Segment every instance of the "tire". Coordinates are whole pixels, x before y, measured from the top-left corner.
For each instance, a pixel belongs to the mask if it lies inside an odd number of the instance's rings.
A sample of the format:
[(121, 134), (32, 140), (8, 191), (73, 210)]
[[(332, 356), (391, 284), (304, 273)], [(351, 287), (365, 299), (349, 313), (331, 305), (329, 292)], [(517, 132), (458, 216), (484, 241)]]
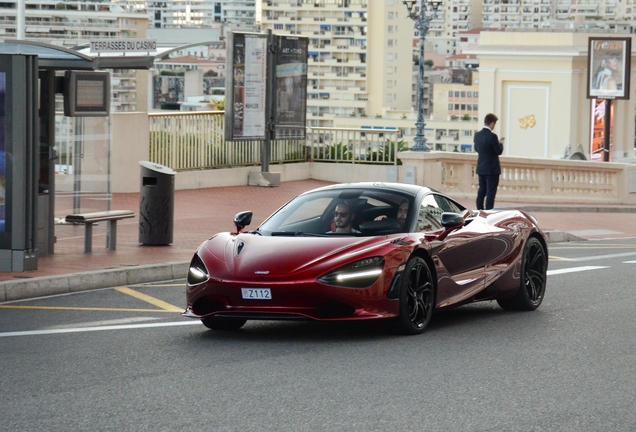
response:
[(428, 265), (425, 260), (419, 257), (413, 257), (407, 263), (401, 281), (399, 300), (399, 316), (393, 321), (393, 331), (400, 334), (409, 335), (421, 334), (429, 323), (433, 312), (435, 296), (434, 284), (431, 272)]
[(546, 251), (542, 243), (536, 237), (531, 237), (526, 242), (522, 258), (522, 263), (520, 279), (520, 286), (516, 296), (510, 299), (497, 300), (498, 304), (505, 310), (524, 311), (531, 311), (537, 309), (542, 302), (544, 297), (546, 288), (548, 259)]
[(201, 320), (204, 325), (208, 328), (213, 330), (226, 331), (232, 331), (240, 329), (247, 321), (246, 319), (238, 318), (230, 318), (208, 317)]

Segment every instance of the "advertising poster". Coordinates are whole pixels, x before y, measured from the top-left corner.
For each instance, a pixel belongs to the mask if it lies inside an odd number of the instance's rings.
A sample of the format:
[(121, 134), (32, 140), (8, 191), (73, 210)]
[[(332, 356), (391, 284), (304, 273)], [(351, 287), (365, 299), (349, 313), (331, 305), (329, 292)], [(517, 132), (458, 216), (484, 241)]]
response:
[[(604, 99), (593, 99), (592, 102), (591, 134), (590, 151), (590, 159), (594, 161), (604, 161), (604, 130), (605, 118), (606, 104)], [(612, 103), (611, 112), (612, 110), (610, 121), (610, 147), (609, 160), (612, 161), (612, 136), (614, 115), (613, 114), (614, 106)]]
[(6, 223), (5, 214), (5, 208), (6, 186), (5, 182), (6, 170), (6, 143), (5, 139), (6, 123), (6, 108), (5, 104), (6, 94), (6, 72), (0, 72), (0, 232), (5, 232)]
[(274, 96), (275, 100), (274, 119), (276, 126), (276, 138), (305, 138), (305, 132), (307, 89), (307, 73), (308, 39), (303, 37), (287, 36), (277, 36), (278, 46), (276, 55), (275, 70)]
[(631, 51), (631, 38), (598, 38), (590, 37), (588, 45), (588, 98), (611, 99), (629, 99)]
[(265, 107), (266, 97), (267, 39), (265, 35), (235, 33), (233, 38), (231, 71), (232, 81), (230, 91), (225, 93), (232, 96), (231, 107), (231, 121), (232, 139), (264, 139), (266, 130)]

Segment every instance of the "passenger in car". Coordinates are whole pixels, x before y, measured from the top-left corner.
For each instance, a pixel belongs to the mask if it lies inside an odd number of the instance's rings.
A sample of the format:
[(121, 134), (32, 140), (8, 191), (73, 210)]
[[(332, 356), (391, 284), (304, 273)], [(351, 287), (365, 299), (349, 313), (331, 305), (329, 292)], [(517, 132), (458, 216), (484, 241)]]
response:
[[(400, 203), (397, 214), (396, 219), (402, 228), (404, 228), (406, 220), (408, 215), (409, 203), (407, 199), (403, 199)], [(377, 217), (376, 216), (375, 220), (382, 220), (388, 217), (387, 215), (381, 215)]]
[[(345, 203), (337, 204), (334, 214), (334, 223), (336, 228), (335, 231), (336, 233), (360, 233), (360, 231), (354, 229), (352, 225), (356, 217), (356, 214), (353, 208), (349, 205)], [(328, 231), (328, 233), (333, 233), (334, 231)]]

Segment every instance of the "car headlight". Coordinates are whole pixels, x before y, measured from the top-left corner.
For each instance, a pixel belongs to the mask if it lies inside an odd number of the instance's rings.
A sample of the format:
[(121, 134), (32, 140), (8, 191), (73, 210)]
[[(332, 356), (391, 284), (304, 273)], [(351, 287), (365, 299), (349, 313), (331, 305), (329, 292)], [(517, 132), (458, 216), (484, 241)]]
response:
[(318, 278), (318, 281), (325, 284), (349, 288), (363, 288), (371, 286), (380, 276), (384, 268), (385, 261), (383, 257), (371, 257), (348, 264), (330, 272)]
[(195, 254), (191, 261), (188, 272), (187, 279), (187, 283), (190, 285), (195, 285), (203, 283), (209, 280), (209, 273), (205, 265), (199, 256)]

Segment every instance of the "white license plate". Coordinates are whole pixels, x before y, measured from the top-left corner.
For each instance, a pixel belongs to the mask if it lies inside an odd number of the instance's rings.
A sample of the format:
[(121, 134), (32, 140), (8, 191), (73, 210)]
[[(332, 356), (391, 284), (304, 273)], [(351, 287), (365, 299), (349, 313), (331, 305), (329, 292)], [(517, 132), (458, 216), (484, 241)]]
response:
[(242, 288), (241, 291), (243, 299), (266, 300), (272, 300), (271, 293), (271, 289), (267, 288)]

